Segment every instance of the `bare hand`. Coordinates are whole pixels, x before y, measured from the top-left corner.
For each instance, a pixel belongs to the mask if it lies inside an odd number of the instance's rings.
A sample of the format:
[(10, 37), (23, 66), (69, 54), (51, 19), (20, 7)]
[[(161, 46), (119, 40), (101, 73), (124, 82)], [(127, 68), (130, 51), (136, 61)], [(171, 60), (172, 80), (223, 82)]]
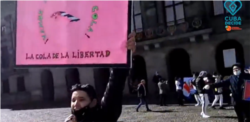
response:
[(129, 34), (127, 43), (126, 47), (127, 45), (127, 49), (131, 50), (133, 53), (136, 51), (136, 45), (135, 38), (136, 34), (137, 33), (133, 32)]
[(67, 117), (64, 122), (77, 122), (76, 119), (77, 118), (73, 115), (71, 115)]

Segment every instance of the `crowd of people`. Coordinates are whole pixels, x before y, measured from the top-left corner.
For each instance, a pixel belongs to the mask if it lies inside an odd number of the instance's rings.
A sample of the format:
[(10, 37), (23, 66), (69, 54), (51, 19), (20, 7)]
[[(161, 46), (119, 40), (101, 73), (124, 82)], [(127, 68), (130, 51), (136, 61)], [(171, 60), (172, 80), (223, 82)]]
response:
[[(200, 94), (202, 91), (198, 89), (197, 88), (196, 80), (197, 78), (202, 76), (203, 75), (207, 75), (205, 71), (203, 71), (199, 74), (198, 72), (194, 72), (193, 74), (193, 78), (190, 83), (186, 82), (183, 81), (183, 78), (177, 77), (175, 79), (175, 87), (177, 95), (177, 101), (180, 106), (182, 106), (184, 105), (183, 98), (184, 100), (183, 89), (184, 85), (192, 86), (193, 90), (192, 94), (194, 97), (197, 103), (195, 106), (201, 106), (202, 104), (202, 99), (204, 96)], [(153, 78), (153, 81), (157, 86), (159, 97), (159, 105), (162, 106), (166, 106), (167, 101), (167, 95), (169, 92), (169, 86), (168, 81), (161, 76), (158, 72), (156, 72)], [(147, 111), (151, 111), (148, 106), (146, 98), (145, 79), (142, 79), (138, 86), (137, 90), (138, 92), (138, 97), (140, 98), (140, 102), (136, 110), (138, 113), (138, 110), (142, 104), (145, 104)], [(214, 90), (215, 98), (212, 105), (212, 108), (215, 108), (215, 104), (220, 100), (220, 109), (224, 109), (223, 105), (223, 101), (222, 88), (215, 88)], [(215, 84), (216, 83), (221, 81), (221, 76), (214, 73), (213, 77), (211, 79), (210, 77), (210, 82), (213, 80), (215, 80)], [(209, 103), (209, 102), (210, 101), (206, 102)], [(201, 83), (203, 82), (198, 82)]]
[[(208, 118), (210, 117), (207, 113), (207, 108), (210, 103), (209, 98), (209, 91), (212, 90), (214, 94), (214, 99), (211, 105), (211, 108), (215, 108), (215, 104), (219, 101), (219, 109), (224, 109), (223, 104), (223, 87), (229, 87), (231, 91), (230, 95), (233, 100), (233, 105), (238, 118), (238, 122), (250, 122), (250, 102), (243, 99), (244, 89), (245, 80), (250, 80), (250, 70), (245, 70), (244, 72), (244, 68), (241, 66), (242, 65), (237, 63), (232, 66), (232, 68), (233, 74), (230, 76), (222, 80), (222, 76), (214, 72), (212, 76), (208, 72), (204, 71), (198, 72), (193, 73), (193, 78), (190, 82), (192, 86), (194, 91), (193, 94), (195, 99), (197, 103), (195, 106), (201, 106), (201, 111), (200, 115), (204, 118)], [(166, 93), (167, 86), (166, 88), (167, 81), (160, 76), (158, 72), (157, 71), (153, 79), (154, 82), (158, 82), (158, 85), (160, 97), (160, 105), (165, 105), (166, 101), (165, 102), (166, 96), (165, 97)], [(185, 82), (184, 83), (183, 78), (176, 77), (175, 80), (176, 91), (178, 96), (178, 103), (179, 105), (183, 105), (183, 88), (184, 84), (189, 84)], [(140, 99), (142, 98), (140, 95), (145, 92), (138, 91), (138, 92)], [(139, 88), (145, 84), (143, 79), (143, 83), (140, 84), (138, 88)], [(142, 102), (138, 105), (137, 112), (142, 103)], [(143, 102), (146, 104), (147, 110), (149, 110), (148, 107), (147, 102)], [(144, 96), (142, 101), (146, 101)]]
[[(129, 73), (129, 69), (124, 69), (114, 68), (110, 70), (110, 77), (104, 94), (102, 98), (101, 102), (98, 102), (96, 92), (93, 86), (86, 84), (87, 85), (78, 84), (74, 85), (71, 90), (72, 91), (71, 102), (71, 115), (66, 118), (65, 122), (116, 122), (119, 118), (121, 114), (122, 110), (122, 106), (123, 90), (125, 85), (126, 79)], [(206, 71), (202, 71), (198, 74), (199, 73), (194, 73), (193, 83), (196, 89), (195, 97), (197, 101), (197, 106), (201, 105), (201, 111), (200, 115), (204, 118), (208, 118), (207, 112), (206, 110), (209, 103), (208, 96), (208, 89), (215, 89), (216, 93), (215, 99), (212, 105), (213, 108), (215, 104), (220, 98), (221, 107), (222, 109), (223, 98), (221, 95), (222, 90), (219, 88), (224, 87), (230, 87), (234, 101), (234, 108), (239, 122), (250, 122), (250, 105), (249, 101), (244, 101), (242, 97), (243, 95), (244, 84), (244, 80), (250, 80), (250, 74), (244, 72), (242, 67), (239, 63), (232, 66), (233, 74), (229, 78), (222, 81), (218, 80), (220, 79), (219, 75), (214, 75), (214, 77), (210, 77)], [(147, 101), (147, 91), (145, 87), (145, 80), (141, 80), (141, 81), (137, 88), (138, 96), (140, 99), (140, 103), (136, 109), (138, 112), (141, 105), (146, 104), (147, 111), (151, 111), (148, 106)], [(165, 105), (166, 101), (166, 80), (162, 78), (158, 74), (155, 78), (159, 89), (160, 99), (160, 105)], [(176, 88), (178, 95), (178, 101), (180, 105), (183, 105), (183, 92), (182, 92), (184, 81), (180, 78), (176, 78)], [(135, 39), (135, 33), (131, 33), (129, 37), (126, 47), (134, 52), (136, 48)], [(214, 83), (209, 81), (213, 78), (217, 79)]]
[(194, 96), (197, 103), (196, 106), (202, 105), (201, 111), (202, 110), (200, 114), (204, 118), (208, 118), (211, 116), (207, 115), (207, 108), (210, 103), (208, 93), (209, 95), (209, 90), (212, 89), (214, 94), (214, 99), (211, 105), (212, 108), (215, 108), (215, 104), (219, 101), (219, 106), (220, 109), (224, 109), (223, 104), (223, 87), (230, 87), (231, 92), (230, 96), (231, 96), (234, 102), (233, 105), (235, 109), (235, 111), (238, 117), (238, 121), (241, 122), (249, 122), (250, 120), (250, 102), (248, 101), (243, 100), (244, 85), (245, 81), (243, 80), (249, 80), (250, 78), (250, 71), (245, 72), (243, 67), (239, 64), (234, 64), (232, 67), (233, 74), (229, 77), (223, 80), (221, 79), (221, 75), (214, 73), (213, 75), (209, 75), (206, 71), (202, 71), (199, 73), (194, 73), (192, 82), (191, 82), (196, 90)]

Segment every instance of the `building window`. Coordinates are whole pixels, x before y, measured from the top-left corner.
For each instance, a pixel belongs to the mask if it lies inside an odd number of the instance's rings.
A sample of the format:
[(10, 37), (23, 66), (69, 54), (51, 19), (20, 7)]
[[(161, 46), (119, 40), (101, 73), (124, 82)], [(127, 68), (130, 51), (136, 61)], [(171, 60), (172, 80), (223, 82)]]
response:
[(10, 91), (9, 80), (7, 79), (3, 80), (2, 81), (2, 93), (9, 93)]
[(2, 68), (8, 68), (10, 63), (9, 60), (9, 56), (8, 47), (2, 47), (1, 50), (2, 55), (1, 56), (1, 64)]
[(184, 10), (183, 1), (165, 1), (165, 13), (167, 26), (169, 26), (182, 23), (185, 22), (185, 17)]
[(146, 27), (143, 27), (147, 29), (149, 28), (153, 28), (158, 26), (158, 19), (157, 10), (156, 1), (145, 1), (143, 2), (145, 13), (144, 15), (146, 16), (143, 16), (143, 25)]
[[(214, 12), (215, 17), (217, 15), (221, 15), (229, 13), (225, 8), (224, 5), (225, 0), (213, 0)], [(228, 1), (226, 5), (228, 6), (232, 3), (229, 2)], [(240, 6), (238, 2), (234, 3), (238, 6)]]
[(140, 1), (133, 1), (133, 15), (134, 19), (132, 20), (134, 20), (133, 24), (134, 22), (134, 27), (136, 32), (141, 32), (143, 30), (142, 17), (141, 12), (141, 8)]
[(218, 15), (225, 14), (226, 9), (225, 11), (224, 6), (224, 0), (213, 0), (214, 10), (214, 15)]
[(19, 76), (21, 77), (17, 77), (17, 90), (20, 92), (22, 92), (26, 90), (25, 85), (25, 80), (23, 76)]
[(145, 27), (143, 28), (152, 28), (157, 27), (157, 23), (158, 25), (157, 20), (156, 9), (154, 5), (153, 7), (147, 8), (145, 12), (145, 20), (143, 24)]

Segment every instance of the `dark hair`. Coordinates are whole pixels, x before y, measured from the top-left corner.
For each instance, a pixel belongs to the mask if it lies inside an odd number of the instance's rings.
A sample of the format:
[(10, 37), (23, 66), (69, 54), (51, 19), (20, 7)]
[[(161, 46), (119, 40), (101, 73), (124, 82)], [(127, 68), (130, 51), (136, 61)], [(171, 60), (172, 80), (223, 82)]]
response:
[(76, 84), (72, 86), (71, 90), (72, 94), (74, 91), (78, 91), (78, 90), (86, 92), (90, 98), (92, 100), (97, 98), (96, 92), (93, 86), (88, 84)]
[(179, 77), (175, 77), (175, 80), (179, 80)]
[(244, 70), (243, 66), (239, 63), (235, 63), (237, 64), (232, 65), (232, 69), (235, 65), (236, 66), (242, 70), (243, 71)]

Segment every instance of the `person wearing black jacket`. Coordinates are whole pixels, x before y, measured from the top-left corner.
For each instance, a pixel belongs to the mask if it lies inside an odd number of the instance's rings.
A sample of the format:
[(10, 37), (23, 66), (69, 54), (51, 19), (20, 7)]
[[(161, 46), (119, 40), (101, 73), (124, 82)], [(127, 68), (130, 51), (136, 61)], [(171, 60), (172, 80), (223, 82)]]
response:
[(141, 105), (145, 104), (147, 111), (151, 111), (148, 106), (147, 99), (146, 98), (147, 94), (145, 85), (145, 81), (146, 80), (142, 79), (140, 84), (139, 84), (137, 89), (138, 93), (138, 97), (140, 98), (140, 102), (137, 107), (136, 110), (138, 113), (140, 106), (141, 108)]
[[(156, 84), (158, 84), (158, 82), (162, 79), (161, 74), (160, 76), (158, 71), (156, 71), (153, 77), (153, 82)], [(158, 86), (159, 85), (157, 85), (157, 86)]]
[(245, 86), (244, 85), (244, 80), (248, 80), (250, 79), (250, 75), (245, 73), (244, 73), (242, 65), (237, 63), (232, 66), (233, 71), (233, 75), (231, 75), (228, 79), (224, 80), (221, 82), (208, 85), (205, 86), (204, 89), (215, 88), (226, 87), (230, 86), (231, 92), (232, 92), (232, 96), (234, 100), (234, 108), (238, 118), (238, 122), (250, 122), (250, 102), (248, 101), (244, 101), (243, 98), (243, 91)]
[(204, 118), (208, 118), (211, 117), (207, 115), (207, 107), (209, 103), (208, 92), (207, 90), (203, 89), (207, 82), (208, 82), (207, 73), (206, 71), (201, 71), (197, 79), (196, 78), (196, 82), (197, 90), (200, 96), (201, 100), (202, 107), (202, 111), (200, 115)]
[[(121, 114), (122, 110), (122, 103), (123, 91), (128, 73), (129, 73), (129, 69), (111, 69), (110, 72), (110, 77), (103, 97), (100, 104), (97, 100), (97, 96), (95, 90), (93, 86), (87, 84), (85, 85), (77, 84), (73, 86), (72, 87), (71, 92), (72, 90), (71, 107), (71, 112), (72, 114), (65, 119), (65, 122), (117, 122)], [(135, 33), (133, 33), (129, 35), (129, 39), (126, 45), (128, 49), (132, 50), (132, 52), (134, 52), (136, 47), (135, 40)]]
[(183, 95), (184, 97), (183, 92), (183, 87), (184, 83), (182, 79), (183, 78), (177, 77), (175, 79), (175, 83), (177, 95), (177, 100), (179, 105), (182, 106), (183, 106), (184, 102), (183, 104)]

